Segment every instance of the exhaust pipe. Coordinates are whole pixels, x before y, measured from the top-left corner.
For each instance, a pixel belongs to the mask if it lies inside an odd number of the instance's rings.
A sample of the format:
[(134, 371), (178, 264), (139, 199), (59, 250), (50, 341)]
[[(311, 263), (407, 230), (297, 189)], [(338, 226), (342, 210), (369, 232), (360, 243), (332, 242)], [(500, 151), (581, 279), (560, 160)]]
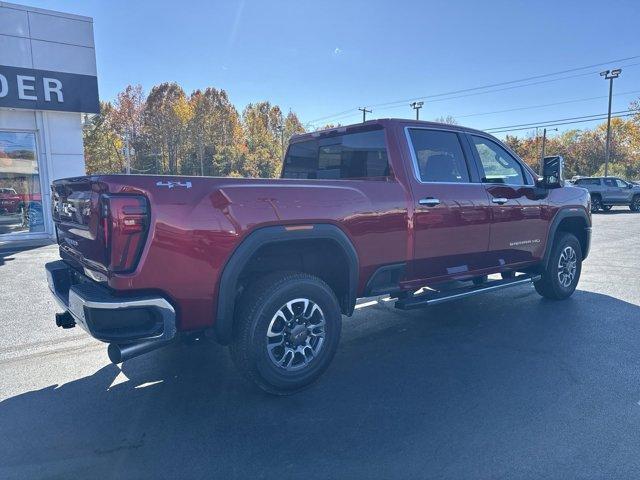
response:
[(109, 344), (108, 349), (108, 357), (113, 364), (117, 364), (152, 351), (163, 347), (171, 343), (173, 339), (169, 339), (165, 340), (149, 340), (136, 343), (119, 345), (114, 343)]

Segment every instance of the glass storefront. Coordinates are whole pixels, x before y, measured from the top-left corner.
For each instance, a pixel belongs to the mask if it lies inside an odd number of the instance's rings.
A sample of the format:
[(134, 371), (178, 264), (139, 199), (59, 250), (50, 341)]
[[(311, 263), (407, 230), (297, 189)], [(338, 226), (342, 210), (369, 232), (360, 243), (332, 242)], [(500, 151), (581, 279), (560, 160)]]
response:
[(43, 209), (35, 132), (0, 131), (0, 239), (7, 234), (45, 232), (44, 213)]

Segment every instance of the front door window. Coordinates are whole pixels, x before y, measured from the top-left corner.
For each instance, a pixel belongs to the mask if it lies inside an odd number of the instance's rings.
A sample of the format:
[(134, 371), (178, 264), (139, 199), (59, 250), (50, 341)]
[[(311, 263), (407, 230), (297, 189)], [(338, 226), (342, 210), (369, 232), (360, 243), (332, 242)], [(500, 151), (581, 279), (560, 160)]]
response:
[(44, 231), (44, 220), (36, 146), (35, 134), (31, 132), (16, 132), (0, 131), (0, 235)]

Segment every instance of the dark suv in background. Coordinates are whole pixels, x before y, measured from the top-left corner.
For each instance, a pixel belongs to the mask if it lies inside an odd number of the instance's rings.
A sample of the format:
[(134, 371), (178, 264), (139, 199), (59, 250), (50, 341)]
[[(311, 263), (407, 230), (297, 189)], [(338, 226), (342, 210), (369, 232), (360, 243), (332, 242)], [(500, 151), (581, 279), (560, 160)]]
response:
[(575, 181), (573, 185), (587, 189), (590, 193), (591, 199), (591, 211), (596, 212), (600, 210), (609, 211), (614, 205), (624, 205), (629, 206), (630, 210), (636, 212), (640, 211), (640, 186), (616, 177), (584, 177)]

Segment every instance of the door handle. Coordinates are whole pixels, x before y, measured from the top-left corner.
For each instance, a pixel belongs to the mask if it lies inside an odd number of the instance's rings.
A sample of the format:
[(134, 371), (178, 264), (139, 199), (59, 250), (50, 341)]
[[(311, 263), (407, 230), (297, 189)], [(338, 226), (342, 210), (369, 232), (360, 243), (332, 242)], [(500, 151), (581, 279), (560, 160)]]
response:
[(500, 198), (493, 198), (492, 201), (493, 203), (501, 205), (507, 203), (508, 199), (503, 197), (498, 197)]
[(431, 197), (427, 197), (427, 198), (420, 199), (418, 203), (421, 205), (426, 206), (432, 207), (436, 206), (440, 204), (440, 200), (436, 198)]

